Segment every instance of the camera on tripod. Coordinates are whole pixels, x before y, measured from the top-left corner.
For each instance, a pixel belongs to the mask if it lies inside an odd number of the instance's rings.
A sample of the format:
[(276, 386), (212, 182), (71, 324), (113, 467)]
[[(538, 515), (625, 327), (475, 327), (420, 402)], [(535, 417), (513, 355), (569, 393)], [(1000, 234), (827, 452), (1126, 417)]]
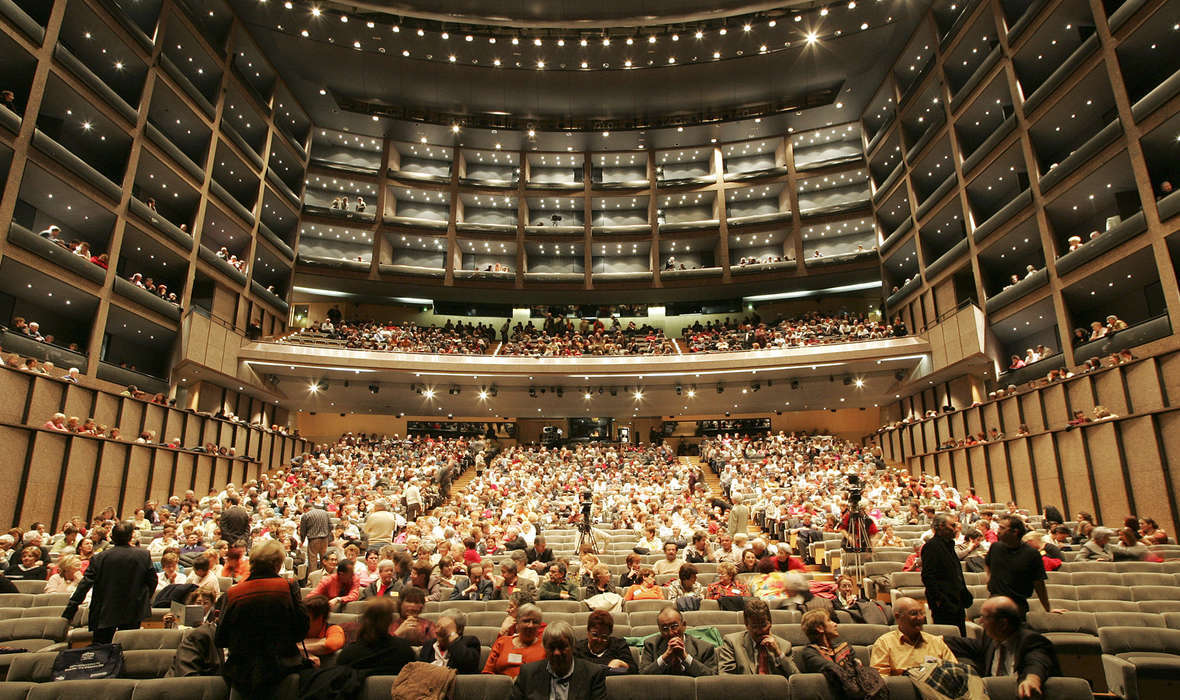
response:
[(580, 505), (582, 517), (581, 521), (587, 529), (589, 528), (592, 509), (592, 493), (588, 490), (582, 491)]
[(848, 500), (850, 509), (855, 510), (859, 508), (863, 494), (860, 475), (856, 474), (849, 474), (847, 478), (850, 487), (848, 493)]

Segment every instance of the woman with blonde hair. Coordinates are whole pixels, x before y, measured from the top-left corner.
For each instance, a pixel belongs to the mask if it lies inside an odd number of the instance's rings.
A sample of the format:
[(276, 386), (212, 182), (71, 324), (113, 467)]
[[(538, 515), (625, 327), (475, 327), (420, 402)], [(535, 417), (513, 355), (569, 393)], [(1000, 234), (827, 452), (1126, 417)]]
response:
[(57, 572), (50, 576), (45, 586), (44, 593), (73, 593), (77, 585), (82, 579), (82, 572), (79, 565), (81, 560), (74, 554), (66, 554), (57, 559)]

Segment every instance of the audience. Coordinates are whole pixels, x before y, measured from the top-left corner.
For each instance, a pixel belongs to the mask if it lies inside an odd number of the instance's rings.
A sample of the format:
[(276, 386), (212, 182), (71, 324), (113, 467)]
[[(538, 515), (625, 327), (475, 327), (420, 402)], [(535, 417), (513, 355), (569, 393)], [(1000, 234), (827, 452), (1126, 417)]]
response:
[(741, 321), (716, 321), (709, 324), (696, 323), (684, 329), (683, 336), (688, 352), (717, 352), (743, 350), (776, 349), (834, 343), (851, 342), (897, 337), (897, 330), (892, 325), (847, 312), (833, 315), (815, 313), (796, 318), (784, 319), (769, 327), (755, 315)]

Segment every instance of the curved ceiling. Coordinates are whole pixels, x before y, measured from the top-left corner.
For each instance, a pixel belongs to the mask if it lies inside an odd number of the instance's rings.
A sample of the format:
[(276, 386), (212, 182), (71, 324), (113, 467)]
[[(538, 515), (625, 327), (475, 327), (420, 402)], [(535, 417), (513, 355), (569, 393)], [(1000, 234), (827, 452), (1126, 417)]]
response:
[[(856, 120), (927, 8), (930, 1), (865, 0), (788, 12), (783, 20), (742, 21), (723, 32), (714, 24), (610, 31), (587, 41), (590, 32), (433, 24), (412, 25), (395, 16), (354, 14), (298, 3), (260, 3), (255, 0), (231, 0), (251, 34), (318, 125), (332, 127), (347, 120), (346, 113), (379, 114), (410, 122), (516, 128), (527, 122), (537, 122), (539, 130), (570, 131), (618, 130), (712, 123), (818, 108), (825, 116), (817, 126)], [(653, 2), (644, 11), (671, 10), (668, 2)], [(470, 11), (490, 3), (469, 1)], [(739, 8), (748, 13), (760, 8), (747, 4)]]
[(473, 24), (516, 26), (575, 27), (641, 26), (695, 21), (763, 10), (813, 6), (818, 4), (807, 0), (752, 3), (744, 0), (600, 0), (591, 4), (581, 0), (519, 0), (512, 2), (497, 0), (439, 0), (391, 1), (371, 0), (366, 2), (326, 3), (327, 7), (365, 13), (379, 12), (401, 17), (412, 17)]

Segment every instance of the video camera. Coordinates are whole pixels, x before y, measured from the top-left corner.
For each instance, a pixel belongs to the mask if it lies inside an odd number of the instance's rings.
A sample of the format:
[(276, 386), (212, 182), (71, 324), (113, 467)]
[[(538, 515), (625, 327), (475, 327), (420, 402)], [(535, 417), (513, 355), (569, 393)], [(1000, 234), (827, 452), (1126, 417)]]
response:
[(850, 487), (848, 493), (848, 499), (850, 510), (856, 510), (859, 508), (863, 493), (861, 479), (858, 474), (849, 474), (847, 478)]

